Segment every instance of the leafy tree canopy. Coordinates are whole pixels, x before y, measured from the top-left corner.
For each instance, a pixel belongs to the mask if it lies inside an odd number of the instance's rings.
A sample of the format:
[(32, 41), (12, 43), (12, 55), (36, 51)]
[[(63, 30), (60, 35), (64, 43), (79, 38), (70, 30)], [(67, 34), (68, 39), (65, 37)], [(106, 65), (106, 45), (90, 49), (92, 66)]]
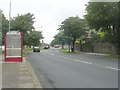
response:
[(70, 37), (76, 38), (83, 34), (83, 32), (85, 29), (85, 23), (83, 19), (81, 19), (77, 16), (75, 17), (70, 17), (64, 21), (62, 22), (62, 26), (61, 24), (59, 30), (63, 30), (65, 35), (69, 36)]
[[(33, 14), (27, 13), (28, 14), (21, 15), (17, 14), (19, 15), (11, 19), (11, 31), (18, 31), (22, 32), (23, 36), (23, 45), (29, 45), (27, 46), (36, 45), (40, 44), (40, 39), (41, 39), (43, 38), (42, 33), (42, 32), (35, 31), (34, 28), (33, 23), (34, 25), (34, 19), (35, 19)], [(9, 27), (9, 22), (4, 15), (1, 9), (0, 11), (0, 22), (3, 22), (1, 23), (0, 24), (0, 29), (2, 29), (2, 40), (4, 44), (4, 35), (7, 31), (8, 33)]]
[(118, 23), (119, 20), (120, 22), (119, 18), (120, 20), (120, 8), (119, 10), (120, 3), (116, 2), (92, 2), (88, 3), (88, 4), (86, 8), (87, 14), (85, 15), (85, 19), (87, 23), (88, 26), (92, 29), (94, 29), (98, 31), (99, 30), (105, 32), (105, 38), (103, 38), (107, 40), (106, 41), (113, 43), (117, 43), (119, 39), (118, 40), (118, 35), (120, 35), (119, 30), (120, 29), (120, 25)]
[(2, 44), (4, 44), (4, 34), (8, 31), (9, 25), (8, 27), (9, 23), (9, 22), (4, 15), (2, 10), (0, 10), (0, 31), (2, 34)]
[(74, 52), (74, 44), (77, 38), (78, 38), (83, 35), (86, 29), (86, 25), (84, 19), (80, 19), (77, 15), (76, 17), (70, 17), (67, 19), (66, 19), (60, 24), (63, 24), (59, 26), (61, 27), (57, 30), (62, 30), (65, 36), (68, 37), (69, 40), (67, 41), (72, 41), (72, 49), (73, 47), (72, 51)]
[(25, 34), (26, 33), (29, 31), (32, 31), (34, 28), (33, 23), (34, 25), (34, 19), (35, 19), (33, 14), (27, 13), (28, 14), (20, 15), (18, 13), (18, 16), (13, 18), (11, 22), (11, 29), (14, 30), (22, 32)]
[(29, 33), (28, 33), (25, 38), (26, 39), (25, 42), (26, 40), (26, 45), (32, 46), (36, 46), (40, 45), (40, 40), (43, 39), (42, 32), (37, 31), (33, 31)]

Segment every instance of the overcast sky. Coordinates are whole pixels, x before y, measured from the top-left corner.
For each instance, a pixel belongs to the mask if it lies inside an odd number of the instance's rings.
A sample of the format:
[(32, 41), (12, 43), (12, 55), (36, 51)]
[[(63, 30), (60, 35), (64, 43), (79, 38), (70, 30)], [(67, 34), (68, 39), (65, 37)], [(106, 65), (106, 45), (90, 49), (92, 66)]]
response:
[[(42, 31), (44, 39), (45, 44), (46, 43), (50, 43), (55, 35), (56, 35), (58, 31), (57, 30), (62, 21), (63, 21), (67, 18), (69, 17), (78, 15), (81, 18), (83, 18), (83, 15), (85, 15), (85, 7), (86, 9), (85, 4), (90, 0), (11, 0), (11, 13), (11, 17), (14, 17), (18, 15), (16, 14), (25, 14), (29, 12), (35, 16), (35, 21), (34, 25), (36, 30), (38, 31), (38, 30)], [(10, 0), (0, 0), (0, 9), (2, 9), (7, 19), (9, 18), (9, 2)]]

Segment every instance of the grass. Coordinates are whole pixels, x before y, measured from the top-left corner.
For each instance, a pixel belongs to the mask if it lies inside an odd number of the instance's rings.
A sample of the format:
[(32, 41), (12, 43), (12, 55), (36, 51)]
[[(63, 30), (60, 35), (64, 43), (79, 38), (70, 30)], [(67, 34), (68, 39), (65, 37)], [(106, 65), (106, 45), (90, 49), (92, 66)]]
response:
[(68, 52), (70, 51), (66, 48), (62, 49), (60, 49), (59, 52), (70, 54), (75, 54), (80, 53), (76, 51), (74, 52)]
[(24, 47), (22, 54), (23, 52), (23, 57), (26, 57), (29, 52), (32, 51), (32, 48), (27, 48), (29, 47), (25, 48)]
[(64, 49), (60, 49), (59, 52), (68, 53), (69, 53), (68, 49), (66, 48)]
[[(69, 52), (67, 48), (63, 49), (61, 49), (58, 51), (64, 53), (69, 54), (77, 54), (81, 52)], [(112, 54), (108, 55), (105, 57), (112, 58), (118, 59), (120, 56), (120, 55)]]
[(114, 54), (109, 54), (111, 55), (108, 55), (105, 57), (112, 58), (118, 59), (120, 56), (120, 55)]

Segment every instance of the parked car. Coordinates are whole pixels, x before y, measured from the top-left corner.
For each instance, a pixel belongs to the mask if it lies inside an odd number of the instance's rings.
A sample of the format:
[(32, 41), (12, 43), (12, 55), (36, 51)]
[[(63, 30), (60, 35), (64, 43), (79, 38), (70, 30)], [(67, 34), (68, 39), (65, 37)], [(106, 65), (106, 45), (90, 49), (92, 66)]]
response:
[(54, 48), (59, 48), (59, 45), (54, 45)]
[(49, 49), (50, 47), (49, 46), (45, 46), (44, 49)]
[(40, 47), (38, 46), (34, 46), (33, 48), (33, 52), (40, 52)]

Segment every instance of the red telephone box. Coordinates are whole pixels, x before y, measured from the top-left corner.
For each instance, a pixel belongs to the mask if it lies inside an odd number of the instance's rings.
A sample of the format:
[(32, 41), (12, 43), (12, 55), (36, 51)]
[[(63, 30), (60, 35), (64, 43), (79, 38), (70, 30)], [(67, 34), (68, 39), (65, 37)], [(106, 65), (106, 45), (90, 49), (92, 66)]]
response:
[(5, 40), (4, 44), (5, 46), (5, 53), (4, 51), (5, 58), (5, 62), (22, 62), (22, 33), (17, 31), (10, 31), (6, 33), (5, 36)]

